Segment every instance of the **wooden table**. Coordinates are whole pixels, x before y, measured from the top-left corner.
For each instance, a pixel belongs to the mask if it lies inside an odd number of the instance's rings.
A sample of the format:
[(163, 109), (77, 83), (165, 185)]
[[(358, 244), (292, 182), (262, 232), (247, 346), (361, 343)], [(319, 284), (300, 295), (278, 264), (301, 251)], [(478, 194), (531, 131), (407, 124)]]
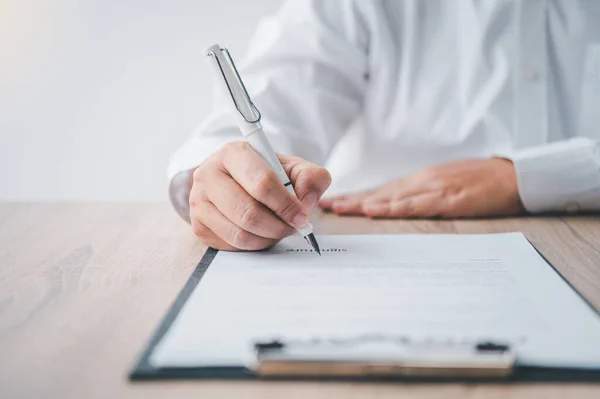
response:
[[(600, 384), (544, 384), (494, 385), (457, 384), (429, 385), (424, 384), (292, 383), (205, 381), (130, 383), (125, 377), (162, 317), (196, 265), (204, 250), (167, 204), (0, 204), (0, 398), (128, 398), (132, 397), (257, 398), (426, 398), (442, 396), (446, 398), (548, 398), (577, 397), (600, 398)], [(596, 308), (600, 308), (600, 216), (541, 217), (481, 220), (436, 221), (374, 221), (362, 218), (342, 218), (324, 214), (317, 223), (317, 233), (470, 233), (522, 231), (559, 270)]]

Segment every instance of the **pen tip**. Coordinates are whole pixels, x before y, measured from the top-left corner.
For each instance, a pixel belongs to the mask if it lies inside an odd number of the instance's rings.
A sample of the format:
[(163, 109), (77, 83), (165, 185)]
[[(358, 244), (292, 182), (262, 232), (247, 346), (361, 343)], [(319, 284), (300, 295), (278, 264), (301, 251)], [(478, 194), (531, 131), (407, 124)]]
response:
[(321, 256), (321, 252), (318, 244), (314, 235), (314, 234), (311, 233), (305, 237), (306, 240), (313, 249)]

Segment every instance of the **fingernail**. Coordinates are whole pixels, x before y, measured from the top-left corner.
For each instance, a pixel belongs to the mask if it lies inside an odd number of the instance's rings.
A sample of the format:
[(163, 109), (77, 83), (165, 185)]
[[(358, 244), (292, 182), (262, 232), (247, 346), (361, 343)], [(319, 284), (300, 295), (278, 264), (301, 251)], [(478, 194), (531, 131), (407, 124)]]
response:
[(303, 199), (303, 203), (309, 213), (313, 210), (318, 200), (318, 194), (313, 192), (306, 194)]
[(308, 223), (308, 217), (305, 213), (300, 213), (293, 218), (292, 223), (296, 228), (301, 228), (305, 227)]

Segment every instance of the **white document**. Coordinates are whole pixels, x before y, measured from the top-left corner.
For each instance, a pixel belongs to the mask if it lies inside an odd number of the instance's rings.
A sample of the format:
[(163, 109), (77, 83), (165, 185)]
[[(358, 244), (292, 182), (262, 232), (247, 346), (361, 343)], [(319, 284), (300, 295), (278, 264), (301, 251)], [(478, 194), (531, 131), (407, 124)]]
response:
[(317, 236), (324, 254), (320, 257), (309, 249), (301, 236), (288, 238), (270, 250), (251, 253), (219, 252), (172, 325), (152, 354), (150, 361), (155, 367), (250, 366), (255, 359), (253, 343), (270, 339), (349, 338), (364, 334), (382, 334), (412, 339), (497, 340), (516, 345), (520, 365), (600, 368), (600, 317), (539, 255), (521, 233), (482, 235), (357, 235)]

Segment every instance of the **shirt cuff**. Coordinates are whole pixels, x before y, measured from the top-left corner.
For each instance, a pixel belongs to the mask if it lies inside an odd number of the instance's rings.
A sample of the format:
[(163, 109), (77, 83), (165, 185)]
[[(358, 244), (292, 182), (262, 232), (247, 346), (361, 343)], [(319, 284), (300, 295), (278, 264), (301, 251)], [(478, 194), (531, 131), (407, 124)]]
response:
[(516, 172), (519, 192), (521, 200), (526, 210), (533, 213), (555, 211), (576, 212), (580, 210), (600, 210), (600, 157), (598, 143), (585, 137), (570, 140), (557, 142), (542, 146), (524, 149), (515, 152), (509, 157), (513, 162)]
[(190, 212), (189, 199), (193, 174), (193, 169), (180, 172), (171, 179), (169, 186), (169, 197), (172, 205), (180, 217), (187, 222), (190, 223)]

